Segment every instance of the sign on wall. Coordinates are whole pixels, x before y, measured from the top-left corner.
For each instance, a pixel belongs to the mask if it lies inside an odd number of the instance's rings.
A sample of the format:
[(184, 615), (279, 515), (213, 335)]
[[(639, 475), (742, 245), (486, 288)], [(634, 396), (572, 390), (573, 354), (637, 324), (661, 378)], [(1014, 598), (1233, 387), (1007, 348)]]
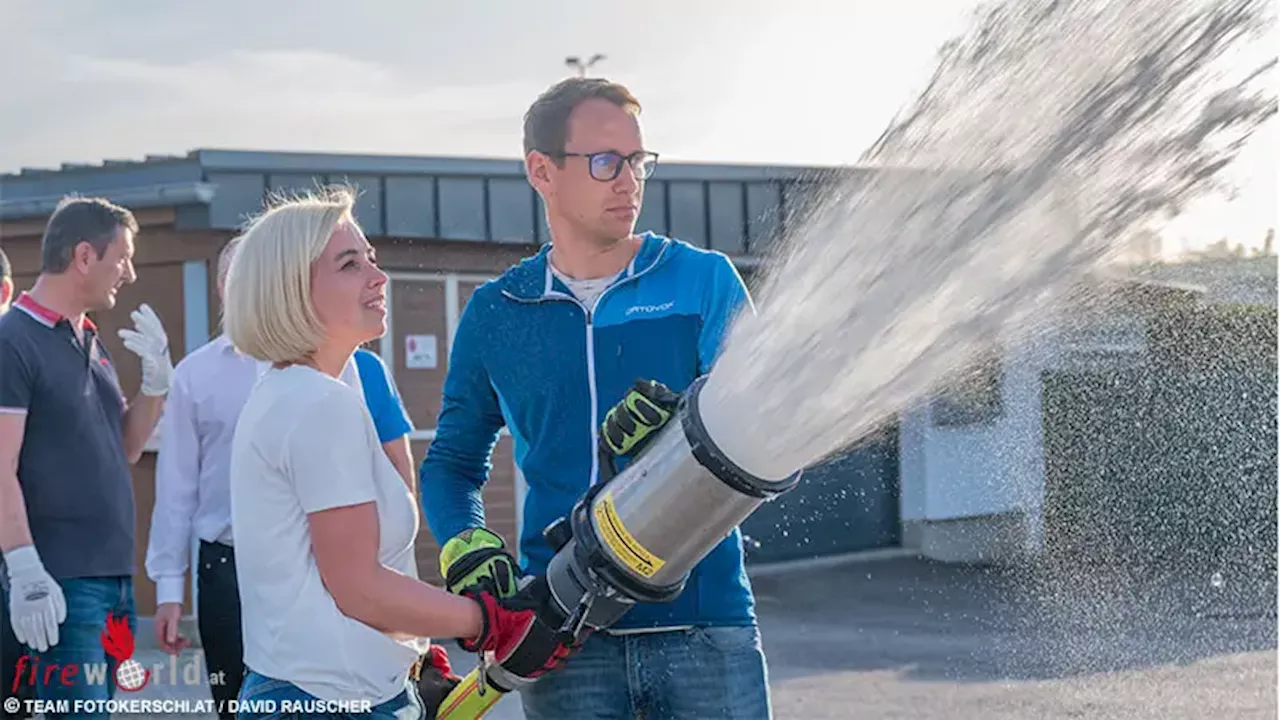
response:
[(405, 366), (409, 369), (433, 369), (438, 367), (437, 354), (437, 339), (435, 335), (405, 335)]

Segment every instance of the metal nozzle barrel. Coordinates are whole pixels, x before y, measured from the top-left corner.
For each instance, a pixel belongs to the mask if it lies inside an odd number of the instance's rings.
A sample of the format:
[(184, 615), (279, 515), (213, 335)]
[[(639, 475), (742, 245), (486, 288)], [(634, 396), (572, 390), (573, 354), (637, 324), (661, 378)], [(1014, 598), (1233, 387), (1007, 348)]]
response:
[(676, 416), (623, 471), (607, 482), (594, 486), (565, 522), (550, 525), (545, 534), (554, 544), (563, 542), (548, 569), (548, 579), (553, 595), (567, 616), (594, 629), (603, 629), (618, 621), (635, 602), (667, 602), (679, 596), (692, 569), (761, 504), (793, 488), (800, 480), (800, 472), (779, 481), (762, 480), (749, 474), (722, 453), (704, 428), (698, 401), (705, 378), (698, 379), (684, 395)]

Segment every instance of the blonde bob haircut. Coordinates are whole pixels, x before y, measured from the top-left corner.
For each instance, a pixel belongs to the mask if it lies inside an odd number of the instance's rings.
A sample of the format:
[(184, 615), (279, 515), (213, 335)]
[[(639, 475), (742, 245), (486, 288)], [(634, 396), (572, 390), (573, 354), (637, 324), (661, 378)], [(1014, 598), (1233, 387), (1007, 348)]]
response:
[(248, 224), (233, 255), (226, 279), (223, 322), (229, 340), (239, 351), (258, 360), (274, 363), (299, 363), (311, 358), (323, 339), (324, 330), (315, 313), (311, 298), (311, 268), (322, 253), (335, 229), (343, 221), (355, 223), (352, 211), (355, 195), (348, 187), (334, 187), (292, 197), (273, 200), (265, 211)]

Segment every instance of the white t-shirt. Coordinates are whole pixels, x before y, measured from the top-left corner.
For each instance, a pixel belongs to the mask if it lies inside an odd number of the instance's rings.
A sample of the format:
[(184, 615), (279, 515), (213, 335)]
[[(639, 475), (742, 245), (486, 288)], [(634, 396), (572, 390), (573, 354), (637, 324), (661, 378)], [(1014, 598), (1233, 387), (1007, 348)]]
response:
[(429, 640), (393, 637), (343, 614), (324, 586), (311, 547), (307, 513), (375, 501), (378, 507), (380, 562), (392, 570), (418, 578), (414, 546), (419, 521), (409, 490), (383, 451), (360, 391), (307, 366), (267, 370), (251, 393), (238, 419), (231, 459), (232, 526), (236, 542), (245, 665), (266, 676), (290, 682), (320, 699), (386, 701), (403, 691), (408, 670)]
[(553, 267), (552, 271), (589, 310), (594, 311), (595, 304), (599, 297), (622, 273), (617, 273), (610, 276), (598, 278), (571, 278)]

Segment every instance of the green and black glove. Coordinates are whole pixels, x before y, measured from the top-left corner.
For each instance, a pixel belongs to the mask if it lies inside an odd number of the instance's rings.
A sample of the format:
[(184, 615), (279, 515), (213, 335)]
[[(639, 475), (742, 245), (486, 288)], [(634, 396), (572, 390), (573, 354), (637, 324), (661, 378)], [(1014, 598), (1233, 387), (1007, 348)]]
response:
[(657, 431), (672, 418), (681, 397), (662, 383), (652, 380), (638, 380), (626, 396), (607, 413), (601, 429), (601, 441), (615, 455), (627, 455), (635, 452)]
[(521, 573), (516, 559), (507, 551), (503, 537), (486, 528), (473, 528), (464, 531), (446, 542), (440, 551), (440, 571), (445, 580), (446, 589), (452, 594), (461, 594), (463, 590), (486, 591), (500, 599), (510, 598), (518, 592)]

